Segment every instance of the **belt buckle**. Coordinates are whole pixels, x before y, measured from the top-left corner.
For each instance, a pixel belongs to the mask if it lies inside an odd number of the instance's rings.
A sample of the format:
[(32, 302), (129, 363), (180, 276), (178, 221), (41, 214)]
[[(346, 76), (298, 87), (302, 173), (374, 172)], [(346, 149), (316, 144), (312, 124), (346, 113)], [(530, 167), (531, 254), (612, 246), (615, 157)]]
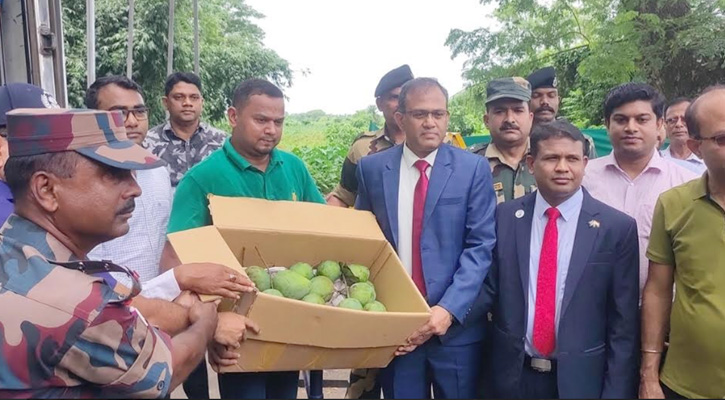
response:
[(533, 358), (532, 356), (531, 361), (531, 368), (538, 372), (546, 373), (551, 372), (552, 368), (552, 364), (551, 360), (538, 358)]

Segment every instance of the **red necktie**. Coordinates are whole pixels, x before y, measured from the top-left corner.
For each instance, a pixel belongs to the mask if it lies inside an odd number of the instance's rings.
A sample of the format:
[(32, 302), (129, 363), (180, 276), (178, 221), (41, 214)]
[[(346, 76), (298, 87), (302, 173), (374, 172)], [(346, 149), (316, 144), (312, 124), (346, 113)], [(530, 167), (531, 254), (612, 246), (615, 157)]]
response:
[(557, 256), (558, 238), (557, 219), (561, 215), (558, 209), (550, 208), (545, 212), (548, 220), (544, 233), (539, 263), (537, 282), (533, 336), (533, 344), (542, 356), (546, 357), (552, 354), (556, 346), (555, 329), (556, 297), (557, 269)]
[(419, 290), (421, 294), (425, 297), (427, 293), (422, 266), (421, 252), (420, 243), (423, 223), (425, 202), (427, 193), (429, 180), (426, 171), (430, 166), (427, 161), (420, 159), (413, 165), (420, 171), (420, 176), (416, 185), (414, 194), (413, 215), (412, 238), (412, 278)]

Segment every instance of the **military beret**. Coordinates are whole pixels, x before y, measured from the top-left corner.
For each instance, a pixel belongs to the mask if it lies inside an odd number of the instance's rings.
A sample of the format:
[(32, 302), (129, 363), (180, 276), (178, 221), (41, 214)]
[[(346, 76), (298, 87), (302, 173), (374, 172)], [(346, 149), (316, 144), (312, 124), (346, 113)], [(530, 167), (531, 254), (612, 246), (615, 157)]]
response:
[(17, 108), (59, 108), (58, 103), (52, 95), (41, 88), (27, 83), (11, 83), (0, 87), (0, 126), (5, 126), (7, 123), (6, 113)]
[(531, 99), (531, 90), (528, 81), (520, 77), (509, 77), (507, 78), (501, 78), (490, 81), (487, 86), (487, 95), (486, 104), (504, 98), (514, 99), (527, 102)]
[(533, 72), (527, 78), (533, 90), (540, 88), (556, 88), (558, 84), (556, 76), (556, 70), (552, 67), (546, 67)]
[(10, 157), (27, 156), (68, 151), (75, 151), (89, 158), (113, 167), (130, 170), (155, 168), (165, 164), (162, 160), (127, 138), (122, 111), (81, 110), (63, 109), (26, 109), (16, 109), (7, 113), (7, 138)]
[(409, 66), (405, 64), (388, 72), (382, 77), (375, 90), (375, 98), (379, 97), (391, 90), (401, 86), (405, 83), (413, 79), (413, 75)]

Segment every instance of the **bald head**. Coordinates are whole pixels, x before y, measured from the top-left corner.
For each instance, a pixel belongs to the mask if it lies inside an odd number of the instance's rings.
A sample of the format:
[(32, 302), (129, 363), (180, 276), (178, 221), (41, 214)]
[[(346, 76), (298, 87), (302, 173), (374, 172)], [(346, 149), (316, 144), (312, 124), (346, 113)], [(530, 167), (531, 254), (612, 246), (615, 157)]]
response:
[(725, 110), (722, 106), (725, 102), (725, 85), (716, 85), (708, 88), (688, 107), (685, 116), (688, 131), (691, 137), (696, 139), (701, 137), (703, 126), (703, 119), (725, 121)]

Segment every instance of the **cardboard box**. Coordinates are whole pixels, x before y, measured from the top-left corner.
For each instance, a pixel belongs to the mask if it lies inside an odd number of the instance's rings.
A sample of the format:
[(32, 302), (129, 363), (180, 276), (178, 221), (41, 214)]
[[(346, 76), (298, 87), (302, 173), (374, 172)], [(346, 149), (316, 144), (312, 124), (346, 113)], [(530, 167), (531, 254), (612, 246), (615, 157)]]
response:
[(257, 322), (261, 329), (259, 334), (249, 333), (239, 350), (241, 355), (239, 364), (221, 372), (237, 372), (384, 367), (392, 360), (395, 350), (406, 338), (427, 321), (430, 310), (380, 229), (372, 213), (310, 203), (210, 196), (210, 209), (214, 225), (171, 234), (169, 239), (182, 262), (216, 262), (241, 271), (243, 266), (288, 266), (301, 261), (316, 265), (325, 259), (367, 265), (371, 272), (370, 279), (375, 285), (378, 299), (386, 305), (388, 312), (380, 313), (341, 309), (325, 305), (319, 305), (257, 293), (243, 296), (236, 304), (222, 303), (223, 309), (233, 309)]

